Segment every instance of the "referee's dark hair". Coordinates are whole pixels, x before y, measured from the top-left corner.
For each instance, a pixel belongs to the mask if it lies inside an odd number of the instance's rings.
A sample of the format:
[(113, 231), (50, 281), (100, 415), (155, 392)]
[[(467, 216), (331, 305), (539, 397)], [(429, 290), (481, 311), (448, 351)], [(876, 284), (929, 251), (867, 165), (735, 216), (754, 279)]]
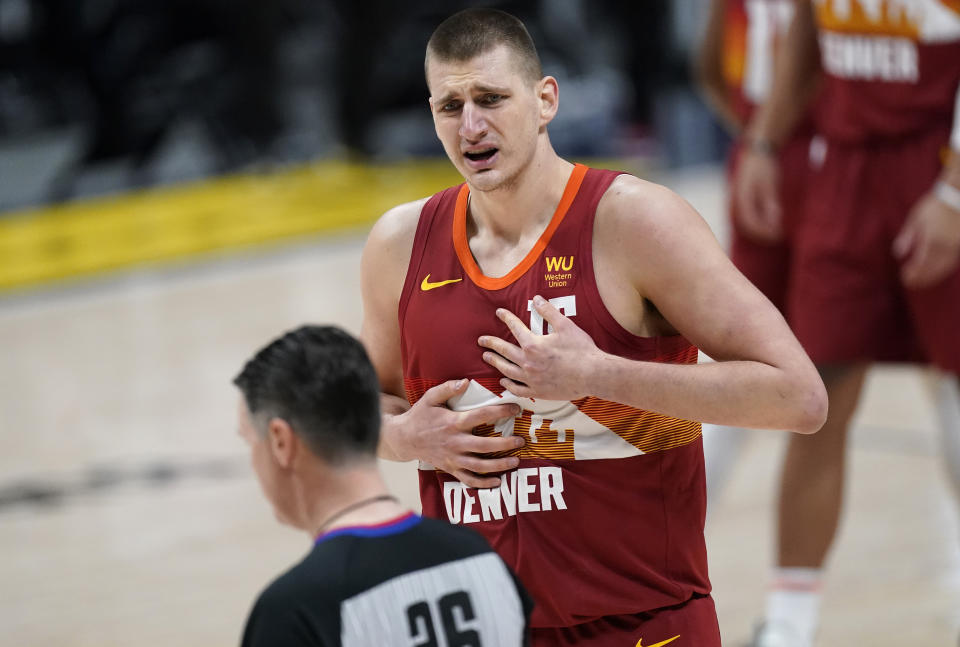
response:
[(262, 436), (266, 435), (269, 419), (282, 418), (316, 455), (332, 464), (343, 464), (354, 459), (375, 457), (379, 438), (380, 416), (380, 389), (377, 375), (361, 343), (345, 331), (335, 326), (305, 325), (276, 339), (257, 352), (246, 364), (233, 381), (243, 394), (255, 428)]

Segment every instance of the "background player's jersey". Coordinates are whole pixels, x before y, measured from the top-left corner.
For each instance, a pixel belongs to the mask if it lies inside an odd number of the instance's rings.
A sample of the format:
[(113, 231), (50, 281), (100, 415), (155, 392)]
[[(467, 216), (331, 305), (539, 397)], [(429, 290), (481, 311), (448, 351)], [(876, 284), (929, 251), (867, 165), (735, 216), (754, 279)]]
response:
[(550, 225), (524, 260), (503, 278), (484, 277), (473, 258), (466, 236), (467, 184), (451, 188), (432, 197), (422, 211), (399, 309), (405, 386), (410, 403), (416, 402), (428, 388), (450, 379), (470, 378), (468, 391), (447, 404), (458, 411), (495, 403), (518, 402), (523, 410), (519, 417), (476, 428), (477, 434), (521, 434), (527, 443), (515, 452), (521, 460), (518, 468), (503, 475), (501, 487), (482, 491), (465, 486), (449, 475), (421, 463), (420, 481), (423, 513), (480, 530), (518, 575), (537, 603), (531, 623), (535, 626), (567, 626), (607, 615), (633, 613), (680, 603), (695, 593), (709, 593), (703, 530), (705, 493), (700, 425), (592, 397), (569, 401), (534, 400), (512, 396), (499, 385), (500, 374), (482, 360), (477, 340), (483, 333), (513, 339), (494, 311), (503, 306), (523, 318), (534, 333), (549, 333), (549, 327), (530, 306), (532, 297), (541, 294), (590, 335), (601, 350), (631, 359), (695, 364), (698, 350), (681, 337), (642, 338), (625, 331), (604, 307), (595, 283), (592, 253), (593, 223), (597, 204), (617, 173), (576, 166)]
[(831, 107), (818, 115), (818, 129), (830, 139), (854, 144), (889, 138), (898, 138), (937, 129), (949, 131), (960, 75), (960, 3), (955, 0), (812, 0), (819, 31), (821, 65), (824, 71), (824, 104)]
[(531, 601), (509, 570), (479, 534), (411, 514), (382, 525), (341, 528), (321, 536), (305, 559), (271, 584), (259, 597), (249, 618), (242, 642), (242, 647), (408, 647), (412, 645), (473, 645), (479, 647), (516, 647), (526, 644)]
[(744, 123), (749, 120), (755, 106), (765, 99), (771, 88), (774, 70), (774, 53), (785, 34), (794, 13), (793, 0), (728, 0), (725, 5), (722, 53), (722, 70), (733, 108)]

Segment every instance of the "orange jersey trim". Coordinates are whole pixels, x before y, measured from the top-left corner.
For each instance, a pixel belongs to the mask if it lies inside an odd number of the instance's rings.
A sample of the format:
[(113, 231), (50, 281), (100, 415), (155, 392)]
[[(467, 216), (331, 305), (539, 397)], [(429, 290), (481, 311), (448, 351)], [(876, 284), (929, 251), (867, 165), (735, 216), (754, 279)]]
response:
[(550, 222), (546, 229), (522, 261), (503, 277), (489, 277), (484, 274), (477, 264), (469, 247), (466, 232), (466, 222), (469, 187), (465, 182), (458, 194), (455, 208), (453, 228), (453, 240), (455, 251), (466, 274), (478, 287), (488, 290), (498, 290), (508, 287), (533, 266), (546, 247), (554, 233), (561, 223), (578, 192), (588, 168), (581, 164), (575, 164), (560, 201)]
[(840, 33), (850, 33), (860, 35), (880, 35), (905, 37), (915, 41), (920, 40), (920, 27), (913, 22), (905, 9), (895, 5), (889, 0), (881, 0), (880, 17), (873, 17), (861, 6), (859, 1), (851, 3), (847, 13), (836, 12), (834, 6), (838, 0), (828, 0), (815, 7), (818, 24), (824, 29)]

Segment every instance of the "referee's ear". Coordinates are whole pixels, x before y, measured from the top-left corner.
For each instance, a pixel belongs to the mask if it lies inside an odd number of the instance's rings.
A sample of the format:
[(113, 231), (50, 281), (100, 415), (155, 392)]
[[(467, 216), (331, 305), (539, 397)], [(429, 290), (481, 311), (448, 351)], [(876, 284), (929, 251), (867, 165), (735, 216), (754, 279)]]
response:
[(281, 469), (287, 470), (292, 468), (298, 450), (299, 440), (289, 423), (284, 419), (276, 417), (270, 420), (268, 424), (267, 441), (271, 455), (276, 463)]

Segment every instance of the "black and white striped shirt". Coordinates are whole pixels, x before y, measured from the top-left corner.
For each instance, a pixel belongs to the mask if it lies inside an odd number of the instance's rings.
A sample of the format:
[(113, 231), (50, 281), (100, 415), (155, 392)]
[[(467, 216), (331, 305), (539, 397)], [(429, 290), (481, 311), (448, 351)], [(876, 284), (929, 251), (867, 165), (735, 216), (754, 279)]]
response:
[(340, 528), (319, 537), (309, 555), (263, 590), (251, 613), (242, 639), (242, 647), (322, 646), (327, 647), (515, 647), (527, 644), (528, 623), (532, 602), (520, 583), (480, 535), (464, 528), (410, 514), (381, 525)]

